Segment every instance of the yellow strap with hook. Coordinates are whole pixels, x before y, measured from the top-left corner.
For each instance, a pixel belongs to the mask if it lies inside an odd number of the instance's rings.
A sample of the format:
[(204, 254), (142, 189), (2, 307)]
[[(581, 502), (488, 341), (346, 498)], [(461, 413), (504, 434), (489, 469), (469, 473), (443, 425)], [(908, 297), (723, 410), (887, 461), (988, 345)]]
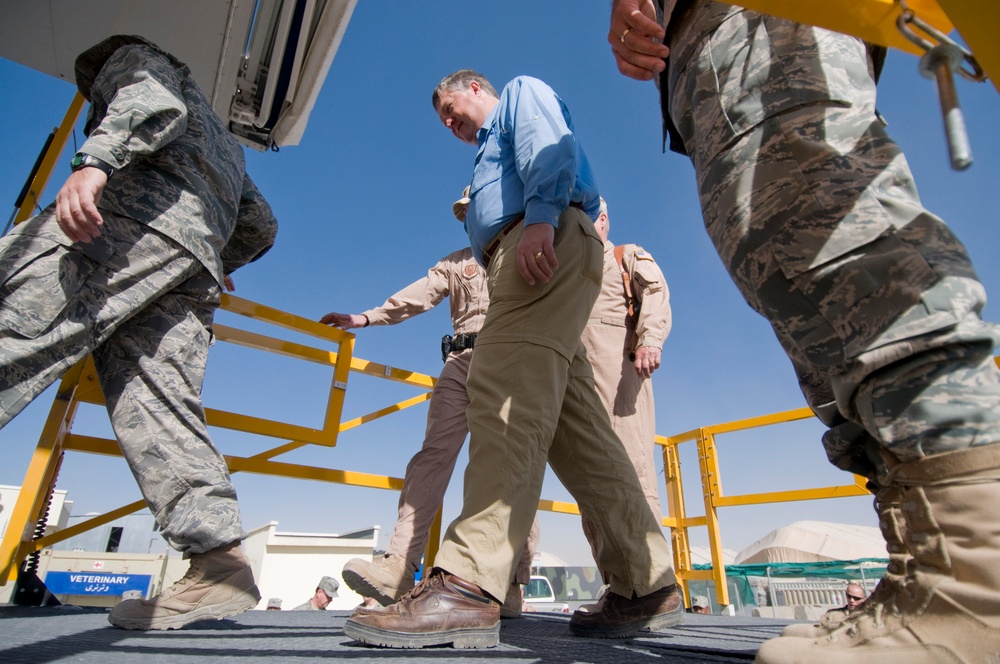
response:
[[(903, 11), (900, 3), (895, 0), (738, 0), (735, 4), (766, 13), (856, 36), (877, 44), (895, 48), (921, 56), (924, 51), (901, 34), (896, 21)], [(946, 35), (953, 29), (952, 23), (936, 0), (906, 0), (906, 5), (923, 21)]]

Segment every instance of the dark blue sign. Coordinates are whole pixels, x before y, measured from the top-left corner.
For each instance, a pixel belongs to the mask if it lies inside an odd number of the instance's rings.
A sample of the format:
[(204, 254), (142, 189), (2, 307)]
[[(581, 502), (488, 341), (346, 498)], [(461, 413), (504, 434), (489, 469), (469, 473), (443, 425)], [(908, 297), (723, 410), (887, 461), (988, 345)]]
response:
[(138, 590), (145, 596), (148, 591), (152, 576), (150, 575), (105, 573), (101, 572), (63, 572), (49, 571), (44, 580), (45, 585), (53, 595), (105, 595), (120, 596), (125, 592), (131, 590)]

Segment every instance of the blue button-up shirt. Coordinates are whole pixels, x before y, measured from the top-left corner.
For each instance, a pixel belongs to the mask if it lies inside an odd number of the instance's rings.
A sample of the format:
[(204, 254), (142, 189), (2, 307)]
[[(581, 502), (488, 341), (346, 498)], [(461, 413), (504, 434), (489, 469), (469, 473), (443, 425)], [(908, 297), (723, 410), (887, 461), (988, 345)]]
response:
[(511, 220), (523, 214), (526, 224), (545, 223), (557, 226), (559, 217), (571, 202), (581, 204), (588, 215), (595, 221), (599, 213), (599, 193), (588, 161), (574, 134), (572, 121), (568, 109), (550, 87), (538, 79), (522, 75), (508, 83), (499, 96), (499, 101), (477, 134), (479, 147), (470, 188), (470, 200), (464, 224), (477, 262), (483, 263), (483, 249)]

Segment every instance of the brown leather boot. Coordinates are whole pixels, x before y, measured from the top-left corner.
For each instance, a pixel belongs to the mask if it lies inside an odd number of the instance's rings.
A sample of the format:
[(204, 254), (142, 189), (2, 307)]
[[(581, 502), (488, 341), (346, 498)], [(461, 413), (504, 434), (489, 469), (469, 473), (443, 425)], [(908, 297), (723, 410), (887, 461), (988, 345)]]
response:
[(826, 613), (814, 624), (798, 623), (786, 626), (781, 633), (782, 637), (819, 638), (828, 635), (845, 623), (856, 621), (867, 615), (884, 612), (887, 607), (892, 607), (895, 596), (905, 580), (908, 561), (912, 558), (905, 544), (903, 514), (900, 507), (901, 493), (899, 487), (885, 487), (877, 491), (874, 500), (874, 507), (879, 519), (880, 528), (885, 539), (889, 560), (886, 573), (866, 601), (853, 611), (833, 610)]
[(241, 613), (257, 605), (261, 597), (255, 584), (251, 568), (241, 549), (240, 541), (203, 553), (191, 555), (189, 568), (184, 577), (152, 599), (122, 601), (112, 609), (108, 619), (111, 624), (120, 628), (134, 630), (165, 630), (181, 628), (188, 624), (201, 620), (220, 619)]
[(373, 598), (384, 607), (398, 600), (407, 592), (413, 588), (416, 565), (400, 556), (388, 553), (371, 561), (355, 558), (348, 561), (343, 568), (342, 577), (347, 586), (364, 597)]
[(477, 586), (436, 567), (431, 573), (396, 603), (377, 611), (355, 611), (345, 624), (344, 633), (353, 639), (370, 645), (393, 648), (415, 648), (451, 644), (456, 648), (484, 648), (498, 646), (500, 625), (500, 604), (487, 595)]
[(890, 483), (900, 488), (906, 527), (906, 544), (912, 556), (906, 577), (894, 600), (879, 610), (847, 622), (823, 638), (815, 639), (782, 637), (766, 642), (759, 651), (756, 661), (762, 664), (790, 664), (794, 662), (820, 662), (832, 664), (886, 664), (894, 661), (909, 664), (935, 664), (939, 662), (1000, 662), (1000, 514), (995, 507), (1000, 501), (1000, 444), (992, 444), (936, 455), (896, 466), (890, 476)]
[(680, 624), (684, 621), (684, 605), (682, 596), (676, 585), (672, 584), (642, 597), (626, 598), (608, 590), (596, 606), (598, 610), (590, 612), (576, 611), (570, 620), (570, 630), (573, 635), (596, 638), (627, 638), (644, 629), (655, 631)]

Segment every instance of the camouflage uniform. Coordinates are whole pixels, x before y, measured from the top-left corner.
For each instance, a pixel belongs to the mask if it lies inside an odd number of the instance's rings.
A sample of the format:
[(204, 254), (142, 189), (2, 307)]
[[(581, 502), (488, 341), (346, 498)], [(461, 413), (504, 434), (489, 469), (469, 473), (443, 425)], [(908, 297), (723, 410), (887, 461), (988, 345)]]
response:
[[(635, 244), (623, 245), (621, 268), (615, 256), (615, 245), (605, 240), (602, 287), (581, 338), (594, 373), (595, 388), (611, 419), (612, 426), (635, 468), (646, 500), (656, 519), (662, 519), (654, 457), (655, 415), (652, 382), (636, 373), (633, 352), (640, 346), (661, 347), (671, 328), (671, 313), (668, 288), (664, 276), (650, 254)], [(587, 516), (583, 515), (584, 531), (598, 560), (597, 550), (603, 546), (596, 527)], [(622, 269), (629, 275), (632, 295), (626, 295), (622, 277)], [(629, 316), (629, 296), (636, 312)]]
[(100, 235), (89, 243), (71, 243), (56, 224), (53, 205), (0, 240), (0, 427), (74, 364), (92, 351), (112, 424), (125, 457), (168, 543), (187, 554), (199, 554), (243, 537), (235, 491), (224, 460), (209, 439), (200, 397), (214, 312), (220, 301), (222, 276), (261, 256), (273, 243), (277, 225), (269, 207), (245, 173), (242, 150), (226, 130), (182, 63), (152, 46), (116, 37), (95, 46), (77, 60), (78, 86), (91, 103), (83, 151), (120, 169), (107, 182), (98, 206), (105, 222)]
[[(427, 544), (430, 526), (441, 504), (461, 449), (469, 430), (466, 414), (469, 399), (466, 382), (474, 350), (470, 348), (449, 353), (434, 388), (428, 410), (426, 430), (421, 448), (408, 463), (400, 496), (398, 517), (387, 552), (401, 557), (418, 566)], [(454, 335), (476, 335), (481, 328), (489, 303), (486, 274), (473, 257), (470, 247), (446, 255), (429, 270), (427, 275), (388, 298), (381, 306), (363, 312), (371, 325), (393, 325), (430, 310), (448, 296)], [(523, 552), (515, 577), (520, 584), (530, 581), (530, 565), (538, 540), (537, 525)]]
[(794, 365), (809, 405), (831, 429), (823, 438), (829, 458), (840, 467), (874, 477), (884, 446), (901, 462), (1000, 440), (1000, 387), (992, 356), (997, 331), (979, 318), (986, 296), (963, 246), (942, 221), (921, 206), (906, 159), (876, 117), (873, 64), (861, 40), (720, 3), (698, 0), (681, 3), (668, 24), (669, 67), (665, 77), (665, 109), (694, 164), (706, 227), (724, 263), (749, 305), (767, 318)]
[(837, 466), (868, 476), (892, 565), (869, 600), (850, 613), (814, 626), (800, 626), (762, 645), (755, 660), (763, 664), (818, 661), (836, 663), (987, 661), (1000, 651), (1000, 574), (996, 573), (1000, 527), (994, 507), (1000, 492), (1000, 380), (992, 356), (998, 332), (979, 318), (986, 296), (963, 246), (942, 221), (922, 207), (904, 155), (886, 133), (875, 111), (875, 57), (861, 40), (715, 2), (688, 0), (669, 17), (667, 43), (672, 53), (661, 86), (669, 119), (694, 164), (706, 227), (724, 263), (749, 305), (767, 318), (793, 364), (810, 407), (829, 428), (823, 439), (828, 456)]

